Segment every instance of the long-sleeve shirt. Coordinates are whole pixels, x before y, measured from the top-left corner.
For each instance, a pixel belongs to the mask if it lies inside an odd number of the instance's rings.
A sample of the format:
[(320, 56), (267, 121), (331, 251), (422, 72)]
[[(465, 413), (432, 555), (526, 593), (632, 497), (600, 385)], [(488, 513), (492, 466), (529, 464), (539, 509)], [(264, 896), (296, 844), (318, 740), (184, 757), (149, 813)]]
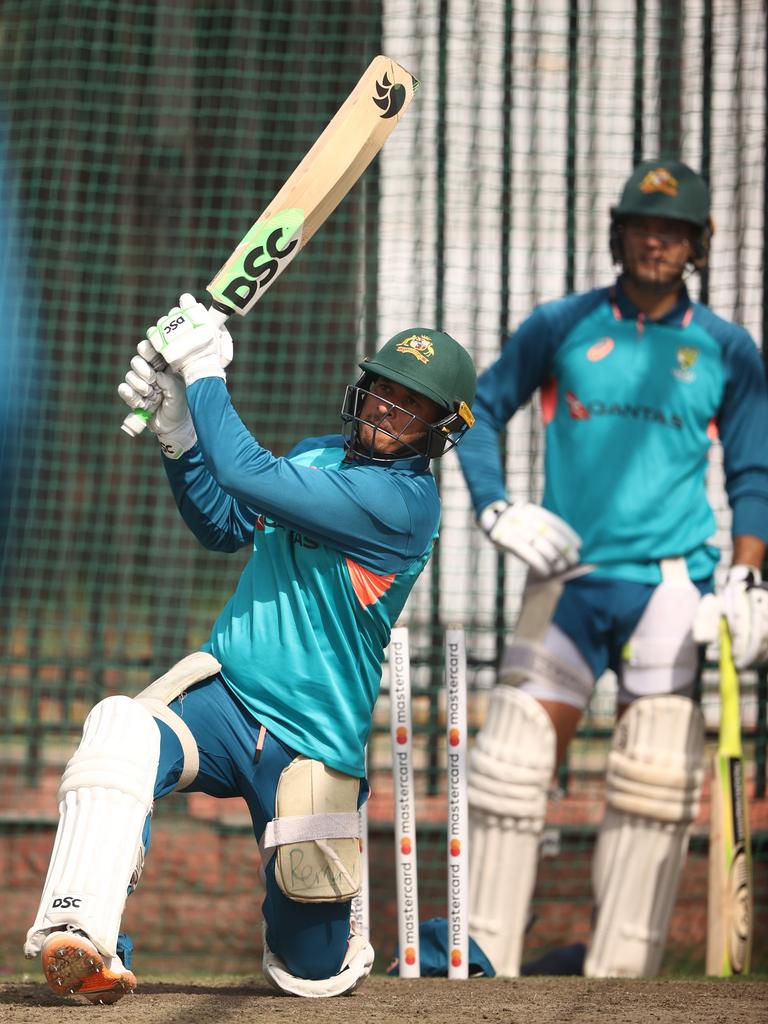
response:
[(506, 494), (498, 437), (512, 415), (539, 388), (545, 429), (545, 485), (542, 504), (568, 522), (582, 537), (581, 561), (596, 564), (601, 575), (658, 583), (660, 558), (685, 556), (692, 579), (709, 578), (720, 556), (710, 541), (717, 525), (705, 488), (709, 447), (718, 435), (722, 443), (726, 484), (734, 534), (750, 534), (768, 541), (768, 394), (764, 370), (756, 345), (746, 330), (715, 315), (708, 307), (692, 301), (683, 287), (676, 306), (658, 320), (647, 320), (622, 292), (620, 278), (614, 286), (566, 297), (538, 307), (508, 339), (497, 361), (481, 375), (474, 410), (477, 422), (457, 450), (476, 513)]
[(426, 459), (406, 459), (379, 465), (366, 460), (346, 461), (341, 435), (304, 440), (283, 458), (275, 457), (253, 438), (233, 408), (224, 381), (208, 377), (189, 386), (187, 395), (199, 442), (177, 461), (163, 459), (176, 503), (187, 525), (206, 548), (227, 553), (252, 544), (252, 553), (234, 592), (217, 619), (204, 646), (222, 663), (222, 678), (239, 699), (272, 734), (301, 753), (354, 776), (364, 776), (364, 752), (380, 682), (381, 666), (391, 629), (431, 551), (439, 524), (439, 497)]

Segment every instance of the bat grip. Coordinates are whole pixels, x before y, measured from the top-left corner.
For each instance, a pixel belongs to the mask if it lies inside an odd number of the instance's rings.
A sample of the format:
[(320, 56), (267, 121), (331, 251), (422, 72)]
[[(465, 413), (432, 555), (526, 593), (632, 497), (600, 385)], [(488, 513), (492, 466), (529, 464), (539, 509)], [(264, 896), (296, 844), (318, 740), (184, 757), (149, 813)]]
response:
[[(121, 425), (122, 431), (132, 437), (138, 436), (146, 428), (156, 409), (149, 410), (137, 409), (127, 415)], [(210, 317), (218, 329), (224, 325), (231, 312), (227, 312), (222, 308), (215, 305), (209, 309)], [(150, 360), (150, 365), (156, 372), (167, 370), (167, 364), (163, 356), (158, 353)]]

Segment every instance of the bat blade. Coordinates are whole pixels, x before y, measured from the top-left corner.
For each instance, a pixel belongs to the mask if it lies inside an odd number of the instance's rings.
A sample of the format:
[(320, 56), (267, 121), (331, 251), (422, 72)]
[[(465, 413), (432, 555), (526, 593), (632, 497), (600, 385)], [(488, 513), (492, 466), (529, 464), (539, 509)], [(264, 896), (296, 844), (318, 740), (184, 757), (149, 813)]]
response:
[(751, 851), (739, 706), (739, 683), (732, 656), (730, 632), (724, 618), (720, 630), (720, 691), (721, 711), (718, 750), (712, 761), (709, 852), (708, 919), (706, 970), (708, 975), (727, 976), (749, 973), (753, 930), (753, 901)]
[(384, 144), (409, 106), (418, 83), (413, 76), (390, 58), (379, 55), (371, 63), (345, 102), (275, 197), (208, 285), (215, 306), (223, 312), (245, 315), (306, 245), (357, 181)]
[[(419, 84), (416, 78), (390, 58), (380, 55), (374, 58), (342, 106), (274, 198), (210, 282), (207, 289), (212, 298), (212, 312), (222, 325), (233, 313), (246, 315), (301, 251), (354, 185), (380, 150), (406, 111)], [(123, 419), (122, 430), (134, 437), (145, 428), (153, 411), (136, 410)]]

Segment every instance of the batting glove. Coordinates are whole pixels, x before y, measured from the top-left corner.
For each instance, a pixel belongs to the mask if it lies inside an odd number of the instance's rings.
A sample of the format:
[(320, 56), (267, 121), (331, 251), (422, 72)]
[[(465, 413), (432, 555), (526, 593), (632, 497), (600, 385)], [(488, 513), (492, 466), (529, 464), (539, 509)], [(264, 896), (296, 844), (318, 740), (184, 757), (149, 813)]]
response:
[(207, 309), (190, 294), (183, 294), (180, 298), (180, 305), (173, 308), (152, 327), (147, 332), (147, 337), (156, 352), (162, 356), (173, 371), (181, 374), (186, 386), (206, 377), (217, 377), (226, 380), (224, 369), (231, 361), (233, 353), (232, 339), (226, 328), (217, 324)]
[(149, 429), (156, 434), (166, 456), (175, 460), (194, 445), (197, 439), (195, 428), (188, 408), (184, 381), (178, 374), (167, 371), (155, 371), (150, 361), (157, 356), (149, 340), (143, 340), (137, 347), (137, 354), (131, 361), (131, 368), (126, 375), (124, 382), (118, 386), (118, 394), (131, 410), (143, 410), (153, 413), (148, 422)]
[(726, 616), (731, 634), (733, 659), (736, 668), (742, 669), (768, 659), (768, 585), (763, 583), (760, 570), (753, 566), (736, 564), (730, 568), (723, 586), (714, 594), (705, 595), (699, 603), (693, 625), (693, 637), (699, 643), (712, 643), (717, 639), (720, 616)]
[(478, 520), (480, 526), (489, 538), (499, 549), (512, 554), (524, 561), (537, 576), (544, 578), (564, 572), (578, 564), (580, 555), (581, 538), (564, 520), (537, 504), (521, 501), (510, 503), (500, 499), (486, 507), (481, 513)]

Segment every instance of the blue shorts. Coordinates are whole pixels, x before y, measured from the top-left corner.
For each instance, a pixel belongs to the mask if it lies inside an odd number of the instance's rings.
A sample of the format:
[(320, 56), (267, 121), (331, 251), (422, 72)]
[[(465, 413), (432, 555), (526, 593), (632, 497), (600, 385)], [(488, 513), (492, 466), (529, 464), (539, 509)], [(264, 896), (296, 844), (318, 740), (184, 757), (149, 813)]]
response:
[[(267, 733), (258, 761), (255, 756), (260, 723), (239, 702), (218, 675), (192, 687), (170, 705), (190, 729), (198, 746), (200, 766), (196, 780), (183, 792), (201, 792), (214, 797), (243, 797), (249, 809), (256, 839), (260, 839), (268, 821), (274, 817), (276, 786), (282, 771), (298, 754)], [(270, 857), (265, 869), (266, 895), (262, 906), (269, 948), (282, 959), (289, 972), (300, 978), (325, 979), (338, 973), (347, 950), (351, 902), (309, 904), (292, 901), (278, 888), (274, 873), (274, 857)], [(160, 798), (173, 790), (181, 774), (183, 758), (180, 742), (173, 731), (156, 718), (161, 734), (161, 752), (155, 787), (155, 799)], [(367, 781), (361, 780), (361, 803), (368, 796)]]
[[(596, 679), (608, 668), (621, 675), (622, 651), (629, 640), (658, 585), (604, 577), (583, 576), (566, 582), (551, 621), (567, 636), (571, 639), (592, 670)], [(712, 580), (692, 581), (702, 595), (713, 590)]]

